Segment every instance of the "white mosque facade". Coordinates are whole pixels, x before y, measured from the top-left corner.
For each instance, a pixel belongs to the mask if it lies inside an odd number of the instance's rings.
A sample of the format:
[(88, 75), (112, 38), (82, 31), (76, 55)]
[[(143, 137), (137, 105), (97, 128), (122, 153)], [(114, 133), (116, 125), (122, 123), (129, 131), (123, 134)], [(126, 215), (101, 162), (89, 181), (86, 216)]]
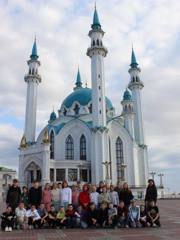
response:
[(141, 104), (141, 92), (144, 85), (140, 77), (140, 71), (133, 49), (132, 50), (131, 62), (129, 71), (130, 79), (128, 86), (124, 93), (122, 100), (122, 113), (119, 117), (115, 115), (115, 110), (110, 100), (105, 96), (104, 59), (108, 52), (103, 43), (103, 39), (104, 33), (101, 26), (96, 9), (95, 8), (93, 21), (89, 35), (91, 41), (91, 45), (87, 50), (87, 55), (91, 60), (91, 82), (92, 88), (83, 87), (79, 70), (78, 69), (77, 79), (73, 91), (66, 97), (57, 113), (53, 111), (50, 116), (48, 123), (42, 130), (37, 138), (35, 138), (36, 126), (37, 96), (37, 89), (42, 81), (39, 72), (40, 61), (37, 52), (36, 40), (34, 43), (31, 56), (28, 62), (29, 69), (25, 77), (27, 88), (25, 126), (24, 134), (21, 140), (19, 158), (19, 180), (21, 184), (29, 185), (34, 179), (38, 179), (43, 185), (47, 182), (57, 182), (66, 180), (71, 184), (79, 180), (96, 184), (103, 180), (116, 184), (119, 181), (127, 181), (132, 188), (143, 188), (146, 184), (148, 176), (148, 164), (147, 147), (144, 140), (143, 119)]

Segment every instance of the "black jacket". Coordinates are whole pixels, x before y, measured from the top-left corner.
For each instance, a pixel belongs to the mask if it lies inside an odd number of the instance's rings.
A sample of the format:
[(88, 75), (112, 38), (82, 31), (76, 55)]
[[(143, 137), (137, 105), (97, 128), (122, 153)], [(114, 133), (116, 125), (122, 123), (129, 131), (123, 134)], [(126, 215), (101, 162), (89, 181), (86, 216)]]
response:
[(149, 201), (147, 202), (154, 201), (156, 204), (157, 198), (157, 189), (155, 185), (153, 186), (148, 186), (146, 190), (145, 201)]
[(6, 204), (7, 202), (8, 206), (12, 207), (13, 210), (15, 210), (15, 208), (19, 205), (21, 198), (21, 191), (20, 187), (18, 187), (10, 186), (10, 187), (7, 193)]
[(31, 187), (29, 191), (29, 204), (34, 205), (37, 207), (40, 205), (42, 198), (42, 188), (40, 187), (37, 188)]
[(89, 225), (93, 225), (93, 223), (92, 219), (96, 219), (98, 222), (98, 218), (99, 214), (98, 216), (98, 210), (97, 209), (91, 210), (90, 208), (88, 215), (88, 223)]
[(108, 218), (108, 212), (107, 208), (105, 209), (100, 208), (98, 211), (98, 223), (101, 225), (103, 225), (104, 222), (107, 222)]
[(120, 192), (119, 196), (119, 200), (124, 202), (125, 206), (129, 206), (130, 204), (130, 202), (134, 197), (131, 191), (131, 190), (122, 189)]

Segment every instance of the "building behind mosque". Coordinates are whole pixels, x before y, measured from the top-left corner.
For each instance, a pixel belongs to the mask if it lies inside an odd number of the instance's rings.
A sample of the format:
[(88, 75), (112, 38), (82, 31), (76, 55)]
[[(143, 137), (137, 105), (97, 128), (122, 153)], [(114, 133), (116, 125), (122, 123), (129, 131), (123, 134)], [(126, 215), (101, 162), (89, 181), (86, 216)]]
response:
[(25, 120), (25, 130), (20, 144), (19, 165), (19, 179), (22, 184), (30, 185), (34, 179), (38, 179), (42, 183), (67, 180), (71, 184), (79, 180), (96, 184), (101, 180), (105, 180), (114, 184), (118, 181), (127, 181), (132, 188), (136, 189), (140, 189), (145, 187), (148, 176), (148, 166), (147, 147), (144, 140), (143, 119), (141, 103), (141, 92), (144, 86), (140, 76), (141, 70), (136, 60), (134, 50), (132, 49), (131, 63), (129, 68), (130, 80), (127, 88), (124, 93), (122, 101), (122, 113), (119, 117), (115, 115), (115, 110), (111, 101), (105, 94), (104, 63), (104, 59), (108, 52), (103, 43), (104, 32), (99, 20), (97, 11), (95, 8), (93, 21), (89, 35), (91, 43), (87, 51), (87, 55), (91, 60), (91, 82), (92, 88), (84, 87), (81, 80), (80, 71), (78, 70), (75, 86), (71, 93), (65, 98), (57, 112), (53, 111), (50, 115), (48, 123), (42, 130), (37, 138), (35, 137), (36, 127), (37, 93), (37, 89), (41, 82), (41, 77), (39, 73), (40, 62), (37, 50), (37, 45), (35, 40), (30, 58), (28, 62), (29, 69), (25, 77), (25, 81), (27, 85), (26, 113)]

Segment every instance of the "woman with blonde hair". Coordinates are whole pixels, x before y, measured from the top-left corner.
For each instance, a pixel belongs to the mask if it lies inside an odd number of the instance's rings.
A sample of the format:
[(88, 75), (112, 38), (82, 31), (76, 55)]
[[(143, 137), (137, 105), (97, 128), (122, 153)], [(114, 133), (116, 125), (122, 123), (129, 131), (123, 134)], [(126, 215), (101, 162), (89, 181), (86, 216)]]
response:
[(59, 211), (60, 203), (60, 190), (57, 185), (57, 183), (53, 183), (52, 190), (51, 189), (52, 199), (52, 204), (53, 204), (56, 211), (58, 212)]
[(131, 201), (134, 197), (131, 190), (130, 189), (127, 182), (124, 182), (123, 187), (120, 192), (119, 196), (119, 200), (124, 202), (125, 206), (128, 207), (130, 206), (130, 203)]

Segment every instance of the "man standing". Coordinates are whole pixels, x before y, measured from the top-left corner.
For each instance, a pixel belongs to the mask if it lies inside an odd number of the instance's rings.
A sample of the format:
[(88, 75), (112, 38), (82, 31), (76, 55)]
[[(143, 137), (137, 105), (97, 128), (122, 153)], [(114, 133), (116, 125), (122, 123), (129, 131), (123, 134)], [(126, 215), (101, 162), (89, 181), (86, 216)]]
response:
[(15, 211), (15, 210), (18, 206), (20, 202), (21, 198), (21, 190), (19, 186), (19, 183), (17, 179), (14, 179), (13, 182), (12, 186), (10, 186), (8, 191), (7, 193), (6, 204), (11, 207), (13, 212)]
[(41, 202), (42, 198), (42, 189), (39, 185), (39, 182), (38, 181), (34, 181), (33, 184), (34, 185), (30, 188), (29, 193), (29, 203), (32, 207), (33, 204), (36, 208), (38, 208)]

